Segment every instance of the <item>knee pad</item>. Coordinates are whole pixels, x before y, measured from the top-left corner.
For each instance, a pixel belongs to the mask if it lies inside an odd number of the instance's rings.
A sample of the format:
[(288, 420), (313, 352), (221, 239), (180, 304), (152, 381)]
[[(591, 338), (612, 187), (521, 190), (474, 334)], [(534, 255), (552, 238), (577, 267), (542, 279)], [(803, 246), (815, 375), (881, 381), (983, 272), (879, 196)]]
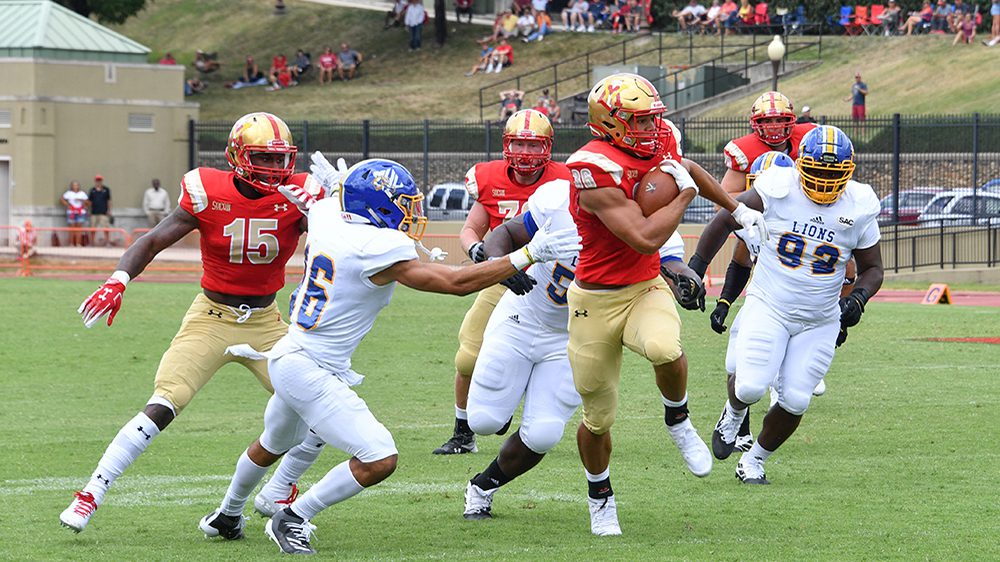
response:
[(679, 342), (666, 342), (661, 339), (652, 339), (645, 342), (643, 351), (646, 358), (655, 366), (661, 365), (675, 361), (682, 355), (682, 349)]
[(465, 345), (461, 343), (454, 360), (456, 372), (461, 375), (467, 377), (471, 377), (473, 373), (478, 355), (478, 349), (474, 352)]
[(789, 389), (779, 393), (778, 405), (787, 412), (794, 415), (801, 416), (807, 410), (810, 403), (812, 395), (811, 391), (805, 392), (798, 390)]
[(737, 374), (735, 380), (735, 394), (737, 399), (742, 402), (749, 405), (758, 402), (767, 392), (769, 384), (761, 382), (765, 379), (761, 377), (742, 377)]
[(587, 429), (596, 435), (601, 435), (610, 431), (616, 417), (616, 412), (610, 409), (604, 408), (594, 408), (588, 409), (585, 402), (583, 409), (583, 423)]
[(489, 411), (477, 409), (468, 409), (468, 423), (473, 432), (479, 435), (489, 435), (494, 434), (501, 429), (507, 421), (508, 417), (501, 420), (494, 416)]
[(307, 433), (308, 427), (302, 425), (300, 431), (280, 433), (270, 430), (266, 423), (264, 429), (258, 439), (261, 446), (267, 451), (276, 455), (281, 455), (287, 452), (297, 445), (301, 444)]
[(523, 425), (519, 430), (519, 432), (522, 442), (532, 451), (539, 454), (544, 454), (556, 446), (562, 438), (566, 424), (557, 419), (546, 419), (544, 420), (534, 420), (527, 425)]

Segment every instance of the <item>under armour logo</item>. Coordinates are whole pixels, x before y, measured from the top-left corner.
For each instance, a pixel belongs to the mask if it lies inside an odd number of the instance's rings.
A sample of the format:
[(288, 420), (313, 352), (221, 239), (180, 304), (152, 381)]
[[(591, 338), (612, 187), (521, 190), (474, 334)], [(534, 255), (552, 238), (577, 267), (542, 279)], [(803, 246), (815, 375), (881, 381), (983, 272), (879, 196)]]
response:
[(99, 473), (94, 477), (98, 480), (102, 482), (107, 486), (111, 485), (110, 484), (110, 479), (105, 478), (102, 474)]
[(102, 292), (98, 297), (101, 300), (107, 300), (108, 295), (110, 295), (113, 291), (113, 290), (109, 288), (105, 288)]
[(221, 311), (217, 311), (213, 309), (211, 309), (206, 312), (210, 316), (214, 316), (221, 319), (222, 317), (222, 313)]
[(275, 212), (287, 211), (288, 207), (288, 203), (283, 203), (281, 204), (274, 204), (274, 208)]
[(147, 441), (151, 439), (153, 437), (144, 431), (142, 426), (138, 426), (137, 428), (140, 433), (142, 433)]
[(574, 310), (574, 316), (577, 317), (588, 317), (588, 311), (586, 310)]

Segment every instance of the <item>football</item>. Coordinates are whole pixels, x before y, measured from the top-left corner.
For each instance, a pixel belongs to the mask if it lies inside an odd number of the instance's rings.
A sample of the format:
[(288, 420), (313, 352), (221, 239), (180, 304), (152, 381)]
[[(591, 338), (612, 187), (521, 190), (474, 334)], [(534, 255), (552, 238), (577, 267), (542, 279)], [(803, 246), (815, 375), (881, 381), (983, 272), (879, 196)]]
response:
[(634, 187), (633, 199), (641, 208), (644, 216), (649, 216), (657, 210), (667, 205), (680, 193), (673, 175), (660, 170), (658, 165), (646, 173), (639, 183)]

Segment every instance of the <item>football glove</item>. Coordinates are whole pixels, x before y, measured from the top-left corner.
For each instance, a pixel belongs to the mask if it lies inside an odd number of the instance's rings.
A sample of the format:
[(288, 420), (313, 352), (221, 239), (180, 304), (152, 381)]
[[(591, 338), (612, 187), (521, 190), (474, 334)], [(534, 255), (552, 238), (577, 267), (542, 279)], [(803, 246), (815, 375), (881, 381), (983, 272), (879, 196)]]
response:
[(686, 189), (693, 189), (696, 195), (699, 195), (699, 188), (686, 168), (678, 162), (673, 160), (664, 160), (659, 167), (662, 172), (667, 173), (674, 177), (680, 192)]
[(522, 271), (519, 272), (505, 280), (500, 282), (500, 284), (506, 287), (517, 295), (522, 296), (530, 292), (537, 282), (533, 277)]
[(698, 279), (677, 273), (661, 266), (661, 273), (673, 282), (677, 292), (679, 303), (684, 309), (705, 311), (705, 299), (706, 291), (702, 282)]
[(841, 313), (840, 321), (842, 328), (847, 328), (852, 327), (858, 324), (864, 311), (865, 305), (870, 297), (869, 292), (865, 289), (860, 287), (853, 290), (848, 296), (841, 298), (839, 302)]
[(848, 336), (847, 329), (842, 326), (838, 334), (835, 347), (840, 347), (846, 340)]
[(325, 197), (338, 193), (340, 189), (342, 180), (345, 178), (349, 169), (344, 158), (337, 158), (336, 167), (334, 167), (319, 150), (312, 154), (311, 158), (310, 171), (313, 176), (323, 187), (325, 191)]
[(731, 306), (729, 302), (723, 299), (719, 299), (715, 308), (710, 315), (711, 327), (716, 333), (721, 334), (727, 330), (725, 323), (727, 317)]
[(581, 238), (574, 227), (551, 231), (551, 217), (535, 234), (529, 243), (520, 250), (510, 254), (512, 263), (517, 269), (523, 269), (532, 263), (552, 261), (560, 259), (571, 259), (582, 249)]
[(765, 221), (762, 213), (748, 207), (742, 201), (732, 212), (733, 218), (742, 226), (740, 227), (747, 229), (750, 238), (747, 243), (758, 243), (769, 238)]
[(122, 297), (130, 277), (126, 272), (120, 270), (115, 272), (79, 306), (78, 311), (82, 316), (85, 327), (92, 328), (101, 317), (108, 315), (107, 325), (111, 326), (114, 319), (122, 304)]
[(484, 247), (484, 243), (480, 241), (473, 244), (468, 250), (468, 254), (473, 263), (478, 263), (486, 261), (486, 257)]
[(280, 186), (276, 189), (291, 202), (295, 205), (302, 214), (308, 215), (310, 208), (319, 200), (301, 187), (297, 185), (288, 185), (286, 186)]

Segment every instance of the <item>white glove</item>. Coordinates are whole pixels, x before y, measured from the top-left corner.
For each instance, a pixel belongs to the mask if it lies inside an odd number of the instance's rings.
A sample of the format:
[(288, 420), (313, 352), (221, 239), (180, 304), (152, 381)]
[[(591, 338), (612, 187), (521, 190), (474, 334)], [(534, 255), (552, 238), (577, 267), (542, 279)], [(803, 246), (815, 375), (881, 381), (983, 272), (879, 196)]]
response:
[(769, 239), (767, 227), (762, 213), (748, 207), (741, 201), (732, 213), (733, 218), (744, 228), (747, 229), (748, 233), (752, 241), (755, 237), (757, 241), (764, 241)]
[(659, 167), (662, 172), (667, 173), (673, 176), (680, 192), (686, 189), (694, 189), (696, 196), (700, 193), (697, 185), (687, 169), (682, 166), (679, 162), (672, 160), (664, 160)]
[(310, 171), (313, 176), (324, 188), (326, 197), (339, 193), (341, 183), (347, 174), (348, 168), (346, 161), (342, 158), (338, 158), (336, 168), (332, 165), (320, 151), (315, 151), (311, 157)]
[(569, 260), (582, 249), (581, 238), (574, 227), (554, 231), (550, 231), (551, 218), (535, 234), (531, 241), (522, 249), (509, 254), (512, 263), (520, 270), (535, 262), (544, 262), (562, 259)]
[(445, 251), (438, 247), (435, 247), (429, 250), (423, 243), (418, 241), (416, 244), (419, 249), (425, 253), (428, 257), (430, 261), (443, 261), (448, 257), (448, 252)]
[(305, 215), (308, 215), (310, 207), (317, 202), (317, 198), (312, 195), (300, 186), (294, 185), (285, 185), (277, 187), (277, 191), (287, 198), (291, 202)]

